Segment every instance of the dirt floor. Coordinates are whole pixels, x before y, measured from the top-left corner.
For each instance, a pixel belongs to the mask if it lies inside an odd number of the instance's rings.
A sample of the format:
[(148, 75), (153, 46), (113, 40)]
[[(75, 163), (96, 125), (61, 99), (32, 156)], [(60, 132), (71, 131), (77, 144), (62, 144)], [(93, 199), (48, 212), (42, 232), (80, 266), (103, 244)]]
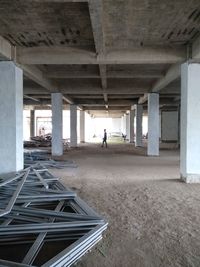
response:
[(191, 185), (183, 183), (179, 180), (179, 152), (165, 149), (161, 151), (160, 157), (146, 157), (144, 149), (137, 149), (131, 144), (111, 144), (108, 149), (102, 148), (96, 144), (90, 145), (86, 144), (78, 148), (67, 152), (66, 151), (64, 159), (74, 159), (79, 166), (77, 170), (54, 170), (54, 173), (62, 177), (65, 184), (73, 189), (92, 207), (102, 215), (109, 221), (109, 227), (104, 236), (104, 239), (88, 254), (76, 265), (80, 267), (146, 267), (169, 266), (173, 267), (180, 266), (200, 266), (200, 185), (195, 184)]

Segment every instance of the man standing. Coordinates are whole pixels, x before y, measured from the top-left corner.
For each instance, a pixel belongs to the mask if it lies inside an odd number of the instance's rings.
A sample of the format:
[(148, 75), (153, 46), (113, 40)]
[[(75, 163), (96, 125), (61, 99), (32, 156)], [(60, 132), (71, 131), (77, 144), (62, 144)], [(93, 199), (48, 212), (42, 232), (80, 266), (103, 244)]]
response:
[(104, 146), (104, 142), (107, 149), (107, 133), (105, 128), (104, 131), (104, 135), (102, 145), (103, 148)]

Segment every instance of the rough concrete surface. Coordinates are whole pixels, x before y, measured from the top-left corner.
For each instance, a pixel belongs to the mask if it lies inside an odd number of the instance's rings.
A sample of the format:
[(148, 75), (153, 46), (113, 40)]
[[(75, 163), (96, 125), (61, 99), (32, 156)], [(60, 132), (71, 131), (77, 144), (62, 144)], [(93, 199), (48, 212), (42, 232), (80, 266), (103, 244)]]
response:
[(54, 170), (55, 173), (63, 178), (64, 183), (72, 188), (91, 206), (109, 221), (109, 227), (104, 236), (104, 239), (87, 255), (76, 265), (79, 267), (143, 267), (172, 266), (170, 267), (200, 266), (200, 185), (194, 184), (185, 184), (179, 180), (179, 152), (165, 149), (161, 151), (160, 157), (146, 157), (143, 149), (139, 148), (135, 149), (133, 145), (128, 144), (110, 145), (108, 149), (99, 147), (100, 145), (90, 145), (86, 144), (78, 148), (67, 152), (63, 157), (75, 160), (78, 164), (79, 168), (73, 171), (65, 170)]

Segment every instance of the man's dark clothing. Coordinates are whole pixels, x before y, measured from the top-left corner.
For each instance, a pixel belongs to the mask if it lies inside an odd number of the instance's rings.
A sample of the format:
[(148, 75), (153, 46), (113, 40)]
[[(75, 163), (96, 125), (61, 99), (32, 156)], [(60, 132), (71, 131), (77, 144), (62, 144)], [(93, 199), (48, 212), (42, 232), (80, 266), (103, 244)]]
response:
[(103, 143), (102, 142), (102, 147), (104, 146), (104, 142), (106, 147), (107, 147), (107, 134), (108, 133), (104, 132)]

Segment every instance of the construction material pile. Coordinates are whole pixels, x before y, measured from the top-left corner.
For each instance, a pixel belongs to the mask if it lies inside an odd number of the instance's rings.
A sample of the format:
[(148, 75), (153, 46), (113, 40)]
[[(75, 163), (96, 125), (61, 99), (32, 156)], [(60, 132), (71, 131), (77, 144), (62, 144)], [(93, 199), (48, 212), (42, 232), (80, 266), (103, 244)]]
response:
[[(49, 147), (51, 146), (52, 136), (50, 133), (48, 134), (47, 134), (39, 136), (35, 136), (30, 138), (32, 140), (28, 141), (24, 141), (24, 147)], [(68, 141), (67, 139), (63, 139), (63, 144), (65, 147), (68, 146)]]
[(64, 168), (77, 168), (77, 164), (75, 164), (75, 162), (71, 160), (60, 161), (51, 159), (50, 155), (44, 151), (42, 152), (38, 151), (32, 151), (28, 152), (28, 151), (24, 153), (24, 166), (25, 168), (37, 163), (40, 163), (47, 168), (55, 168), (59, 169)]
[(25, 169), (12, 177), (0, 180), (0, 267), (16, 266), (40, 266), (44, 267), (63, 266), (70, 266), (78, 260), (100, 240), (101, 240), (103, 231), (107, 228), (107, 222), (94, 211), (72, 191), (67, 188), (42, 165), (36, 164)]
[(52, 138), (51, 134), (47, 134), (40, 136), (36, 136), (29, 138), (32, 140), (30, 141), (25, 141), (24, 144), (25, 147), (49, 147), (51, 146), (51, 142)]

